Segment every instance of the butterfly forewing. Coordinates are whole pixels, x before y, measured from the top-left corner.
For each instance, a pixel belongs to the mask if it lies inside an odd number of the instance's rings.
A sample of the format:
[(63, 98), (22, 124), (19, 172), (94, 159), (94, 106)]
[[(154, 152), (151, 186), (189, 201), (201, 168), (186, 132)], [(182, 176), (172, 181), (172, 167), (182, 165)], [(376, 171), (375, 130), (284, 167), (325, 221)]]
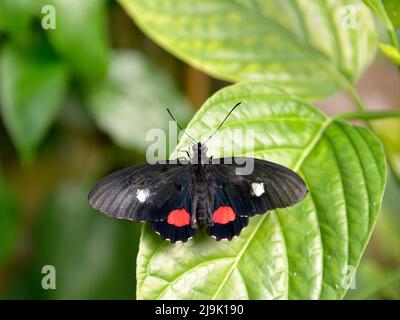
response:
[[(214, 159), (213, 164), (208, 166), (210, 174), (213, 178), (214, 202), (217, 203), (221, 201), (221, 197), (231, 205), (237, 215), (242, 216), (253, 216), (258, 214), (262, 214), (270, 210), (292, 206), (303, 199), (307, 193), (307, 188), (300, 176), (291, 170), (275, 163), (258, 159), (248, 158), (226, 158), (222, 159)], [(247, 174), (241, 174), (246, 170), (241, 170), (246, 165), (252, 161), (252, 170)]]
[(184, 209), (188, 212), (191, 212), (190, 190), (193, 184), (192, 177), (189, 166), (181, 163), (172, 162), (168, 162), (151, 165), (147, 164), (123, 169), (108, 175), (97, 183), (90, 192), (88, 198), (91, 206), (109, 216), (138, 221), (147, 221), (151, 222), (156, 221), (166, 220), (170, 212), (176, 209)]

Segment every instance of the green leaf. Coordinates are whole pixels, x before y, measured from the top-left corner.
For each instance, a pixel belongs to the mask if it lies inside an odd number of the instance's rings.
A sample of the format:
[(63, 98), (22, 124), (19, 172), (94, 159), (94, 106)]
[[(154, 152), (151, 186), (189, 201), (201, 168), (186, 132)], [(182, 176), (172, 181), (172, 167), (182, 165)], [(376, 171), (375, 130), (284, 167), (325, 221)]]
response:
[(377, 15), (388, 30), (393, 31), (394, 31), (394, 27), (390, 18), (382, 1), (383, 0), (363, 0), (365, 4), (369, 6), (373, 12)]
[(386, 1), (378, 0), (363, 0), (375, 13), (380, 19), (388, 30), (390, 38), (392, 45), (380, 43), (380, 48), (391, 60), (397, 64), (399, 64), (400, 58), (398, 36), (397, 38), (396, 30), (400, 25), (400, 2), (395, 3), (390, 0)]
[[(235, 239), (230, 242), (216, 242), (202, 232), (186, 243), (173, 245), (154, 234), (146, 224), (142, 233), (137, 264), (137, 298), (145, 299), (341, 299), (346, 292), (348, 266), (357, 267), (372, 232), (380, 205), (386, 180), (385, 157), (380, 143), (368, 129), (353, 126), (341, 120), (331, 119), (311, 105), (279, 88), (256, 82), (230, 86), (218, 92), (207, 101), (188, 126), (188, 133), (198, 138), (201, 132), (212, 132), (235, 103), (241, 101), (242, 105), (233, 113), (222, 128), (219, 136), (215, 136), (208, 144), (208, 154), (215, 158), (234, 154), (238, 156), (245, 146), (234, 138), (234, 129), (254, 130), (254, 156), (282, 164), (299, 173), (305, 179), (310, 192), (303, 201), (291, 208), (272, 211), (265, 215), (251, 218), (249, 226)], [(189, 143), (184, 137), (178, 146), (182, 148)]]
[(400, 65), (400, 52), (394, 47), (390, 45), (382, 43), (379, 44), (380, 48), (384, 54), (388, 57), (395, 63), (398, 65)]
[(54, 5), (56, 12), (56, 29), (51, 29), (47, 30), (50, 41), (59, 54), (63, 56), (70, 64), (77, 74), (81, 76), (85, 79), (94, 80), (104, 75), (108, 66), (110, 51), (107, 36), (107, 28), (106, 5), (104, 0), (71, 0), (67, 1), (63, 0), (51, 0), (44, 3)]
[(188, 118), (190, 108), (171, 80), (163, 70), (154, 65), (138, 52), (132, 51), (119, 51), (114, 54), (108, 74), (103, 82), (93, 87), (88, 98), (88, 103), (91, 113), (101, 129), (107, 133), (117, 144), (123, 147), (143, 150), (147, 148), (146, 134), (150, 129), (159, 128), (168, 131), (169, 116), (165, 109), (169, 107), (178, 119)]
[(25, 38), (28, 31), (33, 17), (34, 9), (34, 3), (30, 0), (0, 0), (0, 31), (4, 31), (19, 39)]
[(36, 149), (48, 130), (56, 116), (60, 106), (66, 90), (67, 80), (67, 73), (64, 65), (57, 60), (48, 52), (46, 47), (38, 46), (36, 51), (31, 50), (26, 52), (22, 49), (10, 46), (6, 46), (3, 50), (0, 57), (0, 95), (1, 111), (5, 125), (10, 135), (20, 154), (22, 160), (29, 163), (33, 158)]
[(400, 2), (397, 0), (382, 0), (383, 4), (390, 19), (393, 25), (396, 29), (400, 27)]
[(121, 4), (143, 30), (162, 46), (187, 62), (215, 77), (232, 81), (247, 80), (262, 80), (281, 85), (298, 95), (310, 98), (325, 98), (343, 87), (348, 81), (355, 82), (374, 56), (377, 42), (371, 13), (360, 0), (315, 1), (269, 0), (271, 1), (249, 0), (223, 1), (219, 0), (172, 1), (142, 0), (118, 0)]

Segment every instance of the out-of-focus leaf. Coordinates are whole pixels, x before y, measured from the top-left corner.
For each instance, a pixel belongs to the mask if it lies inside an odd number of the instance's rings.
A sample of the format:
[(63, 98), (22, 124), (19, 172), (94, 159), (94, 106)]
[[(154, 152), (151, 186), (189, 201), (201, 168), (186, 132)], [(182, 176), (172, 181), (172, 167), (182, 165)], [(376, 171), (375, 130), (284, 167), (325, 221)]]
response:
[(178, 119), (187, 119), (189, 112), (189, 106), (177, 90), (172, 81), (162, 69), (154, 65), (138, 52), (130, 51), (122, 51), (114, 53), (109, 72), (105, 80), (94, 87), (88, 98), (88, 103), (91, 113), (101, 129), (105, 131), (118, 145), (128, 148), (136, 148), (144, 151), (148, 145), (146, 134), (150, 129), (159, 128), (168, 131), (169, 115), (164, 108), (169, 107)]
[[(399, 119), (394, 118), (392, 119), (386, 119), (379, 121), (375, 121), (375, 125), (374, 127), (385, 147), (387, 153), (391, 155), (391, 158), (394, 169), (400, 172), (400, 142), (398, 138), (400, 135), (400, 130)], [(386, 191), (398, 190), (398, 193), (399, 194), (393, 196), (393, 207), (398, 209), (398, 199), (400, 199), (400, 191), (397, 187), (393, 186), (393, 188), (390, 188)], [(399, 220), (400, 218), (400, 210), (399, 212)], [(389, 181), (390, 184), (390, 178)]]
[(388, 14), (384, 4), (382, 0), (363, 0), (365, 4), (367, 4), (376, 15), (377, 15), (388, 30), (393, 31), (395, 30), (392, 22)]
[(385, 265), (390, 268), (390, 264), (393, 268), (400, 260), (400, 235), (398, 231), (400, 230), (400, 215), (399, 208), (400, 190), (389, 170), (387, 182), (379, 220), (378, 220), (372, 240), (376, 242), (374, 244), (371, 248), (373, 254), (376, 262), (384, 266)]
[(0, 59), (0, 95), (1, 111), (4, 123), (12, 139), (18, 150), (23, 161), (29, 163), (33, 158), (36, 149), (48, 130), (56, 116), (65, 93), (68, 78), (66, 69), (63, 64), (53, 57), (47, 50), (45, 46), (33, 52), (25, 52), (12, 46), (8, 46), (3, 49)]
[(8, 33), (18, 38), (26, 37), (29, 30), (29, 27), (33, 16), (34, 10), (34, 2), (30, 0), (0, 0), (0, 30)]
[(6, 261), (13, 249), (17, 236), (17, 231), (18, 213), (16, 197), (14, 193), (9, 189), (4, 180), (0, 171), (0, 268), (5, 261)]
[(373, 299), (400, 299), (400, 270), (385, 270), (371, 262), (367, 261), (362, 263), (357, 273), (356, 280), (354, 284), (355, 288), (349, 290), (346, 299), (358, 300)]
[[(283, 164), (303, 176), (310, 191), (305, 199), (294, 207), (273, 211), (265, 215), (251, 218), (249, 225), (238, 238), (228, 242), (216, 242), (202, 232), (186, 243), (173, 245), (160, 239), (146, 224), (142, 234), (138, 257), (137, 276), (137, 297), (143, 299), (319, 299), (333, 299), (342, 298), (346, 292), (349, 266), (356, 268), (368, 242), (376, 220), (386, 181), (385, 159), (381, 144), (369, 130), (327, 117), (316, 108), (278, 88), (259, 83), (242, 83), (223, 89), (210, 98), (195, 116), (188, 126), (188, 133), (198, 139), (200, 132), (212, 132), (236, 102), (242, 102), (221, 129), (220, 135), (213, 138), (208, 145), (208, 153), (214, 157), (246, 154), (246, 144), (233, 130), (253, 130), (254, 140), (254, 156)], [(184, 136), (177, 148), (184, 146), (189, 142)]]
[(400, 257), (400, 235), (398, 231), (400, 227), (400, 218), (398, 210), (398, 200), (400, 196), (400, 191), (390, 175), (390, 170), (388, 173), (388, 182), (386, 188), (381, 210), (370, 245), (364, 258), (361, 263), (351, 290), (347, 292), (346, 299), (400, 299), (400, 272), (395, 269)]
[(384, 54), (388, 57), (395, 63), (398, 65), (400, 65), (400, 52), (394, 47), (388, 44), (380, 43), (380, 48)]
[(281, 85), (300, 96), (311, 98), (325, 98), (341, 88), (347, 80), (355, 82), (374, 56), (377, 43), (372, 15), (362, 2), (357, 0), (311, 0), (303, 1), (281, 0), (271, 0), (267, 1), (255, 0), (222, 1), (218, 0), (175, 1), (141, 0), (118, 0), (143, 30), (163, 47), (194, 66), (216, 77), (232, 81), (247, 80), (263, 80)]
[(107, 39), (106, 16), (105, 0), (50, 0), (45, 3), (54, 6), (56, 11), (56, 30), (51, 29), (47, 30), (51, 42), (54, 47), (71, 65), (75, 72), (86, 79), (96, 79), (104, 75), (108, 66), (109, 54), (109, 44)]
[(400, 65), (400, 53), (398, 49), (398, 41), (397, 37), (396, 30), (400, 25), (400, 1), (396, 0), (395, 1), (389, 0), (363, 0), (375, 13), (380, 19), (389, 31), (392, 38), (392, 42), (395, 46), (389, 45), (391, 44), (380, 43), (379, 46), (382, 52), (394, 62), (398, 65)]
[[(135, 278), (134, 269), (140, 230), (137, 224), (130, 222), (110, 219), (90, 208), (87, 202), (87, 193), (89, 188), (74, 184), (57, 188), (41, 218), (35, 239), (35, 246), (34, 261), (29, 265), (29, 269), (25, 277), (15, 280), (23, 283), (13, 283), (14, 288), (18, 288), (17, 298), (76, 299), (129, 299), (134, 298)], [(51, 265), (55, 267), (56, 273), (56, 290), (45, 290), (41, 288), (42, 270), (43, 265)]]
[(400, 1), (396, 0), (382, 0), (383, 4), (390, 19), (393, 25), (396, 29), (400, 27)]

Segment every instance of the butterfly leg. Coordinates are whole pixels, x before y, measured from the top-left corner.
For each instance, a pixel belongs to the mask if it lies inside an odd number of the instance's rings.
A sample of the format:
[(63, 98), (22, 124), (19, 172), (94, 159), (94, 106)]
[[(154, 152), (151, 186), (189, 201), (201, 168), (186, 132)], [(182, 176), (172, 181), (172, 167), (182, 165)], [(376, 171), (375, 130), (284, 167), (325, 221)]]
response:
[(180, 150), (180, 149), (176, 151), (181, 152), (187, 153), (186, 154), (188, 157), (188, 159), (191, 159), (191, 156), (188, 150)]

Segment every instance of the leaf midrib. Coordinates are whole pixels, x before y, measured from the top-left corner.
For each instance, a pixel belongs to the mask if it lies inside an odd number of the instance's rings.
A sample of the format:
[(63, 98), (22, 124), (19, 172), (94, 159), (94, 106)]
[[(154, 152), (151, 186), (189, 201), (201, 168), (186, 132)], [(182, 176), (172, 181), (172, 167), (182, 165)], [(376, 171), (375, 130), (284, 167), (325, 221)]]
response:
[(183, 278), (186, 274), (192, 271), (192, 270), (202, 266), (205, 265), (209, 264), (211, 262), (222, 261), (226, 260), (230, 260), (235, 259), (232, 257), (219, 257), (221, 258), (217, 258), (209, 260), (203, 261), (203, 262), (192, 267), (186, 270), (178, 276), (176, 277), (171, 281), (169, 281), (160, 277), (157, 277), (168, 282), (169, 283), (161, 292), (155, 299), (155, 300), (159, 300), (162, 296), (171, 286), (171, 284), (172, 284), (176, 283), (179, 279)]

